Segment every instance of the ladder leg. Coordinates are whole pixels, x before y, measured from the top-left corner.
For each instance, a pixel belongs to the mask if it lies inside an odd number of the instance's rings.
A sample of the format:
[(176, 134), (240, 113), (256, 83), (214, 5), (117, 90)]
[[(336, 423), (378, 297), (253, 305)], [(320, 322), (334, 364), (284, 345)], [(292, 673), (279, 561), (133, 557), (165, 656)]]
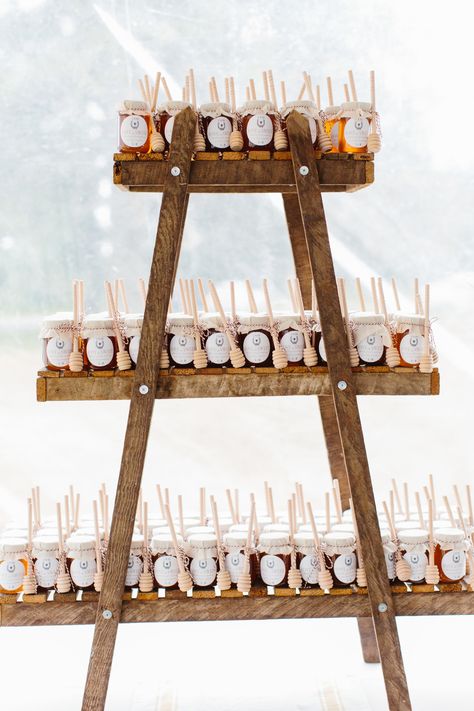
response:
[[(124, 584), (153, 408), (159, 375), (159, 364), (165, 328), (168, 305), (176, 273), (187, 203), (187, 191), (191, 162), (196, 117), (190, 108), (177, 115), (174, 127), (173, 144), (169, 162), (170, 170), (165, 180), (155, 247), (153, 256), (138, 359), (134, 380), (121, 466), (116, 495), (103, 585), (98, 604), (94, 635), (82, 707), (82, 711), (103, 711), (105, 703), (118, 625), (120, 621)], [(177, 175), (171, 175), (172, 166), (180, 169)]]
[(363, 658), (366, 663), (380, 663), (380, 658), (373, 620), (371, 617), (361, 617), (357, 619), (363, 655)]
[(317, 165), (312, 148), (308, 124), (304, 117), (294, 112), (288, 117), (287, 126), (297, 190), (312, 274), (314, 279), (326, 349), (330, 381), (353, 504), (368, 581), (368, 591), (390, 711), (412, 711), (396, 623), (394, 606), (384, 558), (371, 479), (357, 402), (356, 392), (347, 347), (347, 342), (340, 308), (333, 263), (319, 182)]

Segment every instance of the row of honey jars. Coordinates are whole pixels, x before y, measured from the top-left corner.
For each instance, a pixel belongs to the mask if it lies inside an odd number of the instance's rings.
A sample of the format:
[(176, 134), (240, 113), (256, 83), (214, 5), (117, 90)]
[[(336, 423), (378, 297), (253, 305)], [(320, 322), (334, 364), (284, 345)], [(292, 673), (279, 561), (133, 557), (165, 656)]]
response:
[(323, 113), (324, 117), (324, 128), (331, 140), (332, 146), (331, 152), (352, 153), (363, 153), (367, 152), (367, 145), (372, 119), (371, 104), (364, 102), (345, 102), (338, 106), (327, 106)]
[[(400, 356), (400, 366), (405, 367), (414, 367), (419, 365), (424, 352), (425, 339), (424, 330), (424, 315), (399, 312), (395, 312), (391, 317), (391, 323), (394, 335), (394, 344), (398, 351)], [(437, 358), (433, 343), (430, 343), (430, 348), (435, 362)]]
[[(445, 527), (434, 531), (434, 562), (438, 569), (441, 583), (449, 583), (460, 582), (466, 576), (467, 552), (470, 543), (465, 540), (464, 532), (458, 529)], [(424, 529), (406, 529), (398, 532), (399, 549), (401, 554), (410, 567), (410, 576), (408, 582), (415, 584), (425, 583), (426, 567), (428, 563), (429, 541), (428, 531)]]

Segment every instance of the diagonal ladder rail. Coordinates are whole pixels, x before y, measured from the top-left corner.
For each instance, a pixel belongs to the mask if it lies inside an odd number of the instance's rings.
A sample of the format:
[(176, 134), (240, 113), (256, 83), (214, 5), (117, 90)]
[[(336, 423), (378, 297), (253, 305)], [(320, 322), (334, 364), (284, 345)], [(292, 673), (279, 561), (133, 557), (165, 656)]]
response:
[(367, 574), (369, 598), (390, 711), (412, 711), (396, 623), (390, 585), (387, 575), (366, 451), (340, 306), (316, 162), (312, 149), (308, 123), (303, 116), (293, 112), (286, 121), (296, 185), (312, 276), (314, 280), (326, 350), (329, 374), (342, 447), (360, 540), (360, 546)]

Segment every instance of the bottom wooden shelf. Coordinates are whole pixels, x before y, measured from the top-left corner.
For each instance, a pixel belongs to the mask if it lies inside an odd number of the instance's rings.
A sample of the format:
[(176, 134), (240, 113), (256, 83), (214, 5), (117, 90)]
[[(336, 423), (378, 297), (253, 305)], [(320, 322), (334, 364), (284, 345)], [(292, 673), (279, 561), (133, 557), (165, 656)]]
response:
[[(292, 619), (344, 617), (369, 617), (371, 613), (368, 596), (365, 590), (354, 589), (341, 595), (334, 591), (329, 594), (322, 594), (317, 588), (312, 595), (308, 589), (302, 594), (281, 595), (267, 594), (266, 588), (256, 588), (249, 597), (236, 597), (234, 593), (220, 597), (207, 594), (203, 597), (198, 590), (191, 598), (174, 590), (171, 595), (146, 599), (124, 597), (121, 618), (121, 623), (183, 621), (202, 621)], [(94, 624), (98, 599), (98, 593), (88, 593), (83, 600), (57, 595), (49, 602), (37, 595), (35, 600), (0, 599), (0, 626), (28, 626), (49, 625)], [(463, 589), (456, 591), (413, 592), (406, 588), (405, 593), (393, 592), (396, 616), (462, 615), (474, 614), (474, 592)]]

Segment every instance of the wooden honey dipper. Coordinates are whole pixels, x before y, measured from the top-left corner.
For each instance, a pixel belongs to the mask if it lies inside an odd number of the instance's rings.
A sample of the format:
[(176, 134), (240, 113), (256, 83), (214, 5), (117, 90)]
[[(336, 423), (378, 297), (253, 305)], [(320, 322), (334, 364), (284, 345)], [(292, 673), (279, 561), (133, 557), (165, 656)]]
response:
[(383, 314), (384, 314), (385, 324), (390, 336), (390, 346), (387, 347), (386, 352), (386, 362), (390, 369), (400, 366), (400, 354), (394, 344), (392, 331), (390, 327), (389, 319), (383, 287), (382, 279), (379, 277), (377, 281), (379, 294), (379, 298)]
[(58, 593), (68, 593), (71, 589), (71, 578), (65, 566), (65, 558), (64, 543), (62, 525), (61, 504), (57, 502), (56, 506), (59, 548), (59, 558), (58, 571), (56, 579), (56, 588)]
[(263, 73), (268, 75), (268, 80), (271, 99), (276, 113), (276, 121), (277, 127), (274, 136), (274, 146), (276, 151), (284, 151), (288, 150), (288, 141), (286, 132), (282, 128), (280, 118), (278, 112), (277, 99), (272, 69), (269, 69), (267, 73)]
[(267, 280), (263, 279), (263, 289), (270, 326), (270, 330), (274, 346), (274, 349), (272, 353), (272, 359), (274, 367), (278, 369), (285, 369), (288, 365), (288, 358), (285, 350), (281, 345), (275, 329), (275, 325), (268, 287)]
[(182, 550), (179, 545), (173, 520), (170, 511), (170, 507), (165, 503), (165, 515), (172, 539), (178, 566), (179, 573), (178, 574), (178, 586), (181, 592), (187, 592), (192, 589), (193, 585), (192, 578), (184, 563)]
[(434, 554), (433, 516), (433, 502), (431, 498), (428, 503), (429, 509), (429, 559), (425, 571), (425, 580), (428, 585), (437, 585), (440, 580), (440, 576), (438, 567), (435, 563)]
[(424, 347), (419, 366), (419, 371), (422, 373), (433, 373), (433, 358), (430, 347), (429, 328), (430, 286), (429, 284), (425, 284), (425, 296), (424, 319)]
[(97, 570), (94, 576), (94, 587), (97, 592), (101, 591), (103, 584), (103, 574), (102, 555), (100, 534), (99, 527), (98, 509), (97, 500), (93, 499), (93, 512), (95, 533), (96, 555)]
[[(367, 588), (367, 577), (363, 560), (358, 531), (355, 514), (353, 516), (354, 533), (355, 537), (357, 558), (358, 566), (356, 572), (356, 582), (358, 587), (363, 588)], [(349, 504), (354, 514), (354, 511), (352, 501), (350, 498)]]
[(373, 153), (378, 153), (381, 149), (381, 138), (377, 130), (376, 121), (375, 78), (375, 73), (372, 69), (370, 72), (370, 87), (371, 109), (371, 129), (368, 136), (367, 147), (368, 152)]
[(302, 587), (303, 582), (300, 570), (298, 568), (296, 562), (296, 553), (295, 540), (294, 538), (296, 530), (296, 512), (294, 508), (292, 499), (288, 499), (288, 514), (291, 552), (290, 555), (290, 567), (287, 579), (288, 587), (292, 589), (298, 589)]
[(305, 342), (305, 347), (303, 351), (303, 356), (304, 364), (308, 367), (312, 367), (317, 365), (318, 359), (315, 348), (311, 345), (310, 338), (304, 326), (305, 321), (306, 323), (306, 316), (304, 310), (303, 302), (299, 280), (295, 279), (295, 295), (300, 313), (303, 330), (303, 334)]
[(217, 505), (214, 497), (211, 497), (211, 507), (215, 531), (217, 539), (217, 546), (219, 566), (219, 570), (217, 574), (217, 586), (221, 591), (229, 590), (231, 587), (231, 579), (229, 571), (226, 568), (225, 561), (225, 557), (219, 520), (218, 516)]
[(140, 78), (138, 81), (141, 93), (145, 103), (147, 104), (150, 112), (150, 122), (151, 130), (150, 147), (152, 152), (162, 153), (165, 148), (165, 143), (163, 137), (157, 130), (154, 122), (153, 113), (155, 112), (161, 76), (161, 72), (157, 72), (156, 77), (155, 84), (152, 90), (148, 76), (146, 74), (143, 82)]
[(154, 583), (154, 577), (151, 571), (151, 561), (148, 536), (148, 502), (143, 502), (143, 535), (144, 539), (143, 544), (143, 568), (139, 577), (139, 591), (146, 593), (153, 591)]
[(254, 520), (256, 517), (255, 503), (252, 499), (248, 525), (247, 538), (244, 557), (244, 563), (237, 582), (237, 590), (243, 594), (248, 594), (251, 589), (250, 557), (250, 553), (252, 542), (253, 526)]
[(22, 587), (24, 595), (32, 595), (37, 593), (37, 583), (31, 556), (32, 552), (33, 526), (33, 515), (32, 498), (27, 498), (28, 516), (28, 534), (27, 557), (27, 568), (23, 580)]
[(357, 349), (354, 345), (352, 332), (350, 324), (348, 306), (345, 286), (345, 282), (343, 278), (339, 278), (338, 280), (340, 288), (340, 294), (342, 303), (346, 332), (350, 362), (351, 367), (357, 367), (360, 361)]
[(231, 102), (232, 122), (232, 131), (229, 140), (231, 150), (237, 152), (242, 151), (244, 143), (242, 134), (238, 127), (238, 123), (236, 115), (236, 105), (235, 88), (234, 77), (231, 76), (229, 81)]
[(315, 520), (312, 508), (311, 503), (307, 501), (307, 511), (313, 535), (313, 539), (315, 550), (319, 563), (319, 571), (318, 582), (322, 590), (331, 590), (334, 584), (333, 578), (326, 566), (324, 554), (322, 550)]
[[(332, 149), (332, 143), (330, 137), (326, 132), (321, 118), (318, 112), (316, 120), (318, 131), (317, 139), (320, 150), (324, 153), (330, 152)], [(311, 79), (310, 75), (305, 72), (303, 73), (306, 89), (309, 97), (312, 102), (315, 102), (315, 99), (312, 86)]]
[(206, 350), (202, 348), (201, 335), (199, 328), (199, 321), (196, 297), (194, 284), (194, 280), (190, 280), (190, 293), (195, 335), (195, 343), (196, 347), (194, 351), (193, 360), (194, 367), (197, 369), (202, 369), (207, 367), (208, 362)]
[(106, 295), (108, 306), (109, 314), (113, 321), (113, 328), (118, 347), (118, 351), (116, 356), (117, 366), (120, 371), (130, 370), (132, 366), (131, 360), (129, 354), (126, 350), (123, 341), (122, 335), (118, 327), (116, 312), (116, 307), (114, 301), (110, 282), (106, 281), (105, 284)]
[(75, 280), (73, 283), (73, 346), (72, 351), (69, 356), (69, 368), (71, 372), (81, 372), (83, 369), (83, 354), (79, 350), (79, 339), (78, 335), (79, 317), (79, 283)]
[(228, 339), (230, 347), (230, 357), (231, 363), (234, 368), (242, 368), (245, 364), (245, 357), (230, 331), (229, 331), (224, 311), (215, 287), (212, 281), (210, 279), (208, 283), (210, 293), (216, 309), (220, 316), (222, 324)]
[(206, 143), (205, 139), (200, 130), (199, 123), (199, 116), (197, 107), (196, 92), (194, 71), (191, 67), (189, 70), (189, 80), (191, 95), (191, 100), (192, 106), (196, 114), (196, 124), (195, 129), (194, 144), (193, 148), (194, 152), (204, 152), (206, 149)]

